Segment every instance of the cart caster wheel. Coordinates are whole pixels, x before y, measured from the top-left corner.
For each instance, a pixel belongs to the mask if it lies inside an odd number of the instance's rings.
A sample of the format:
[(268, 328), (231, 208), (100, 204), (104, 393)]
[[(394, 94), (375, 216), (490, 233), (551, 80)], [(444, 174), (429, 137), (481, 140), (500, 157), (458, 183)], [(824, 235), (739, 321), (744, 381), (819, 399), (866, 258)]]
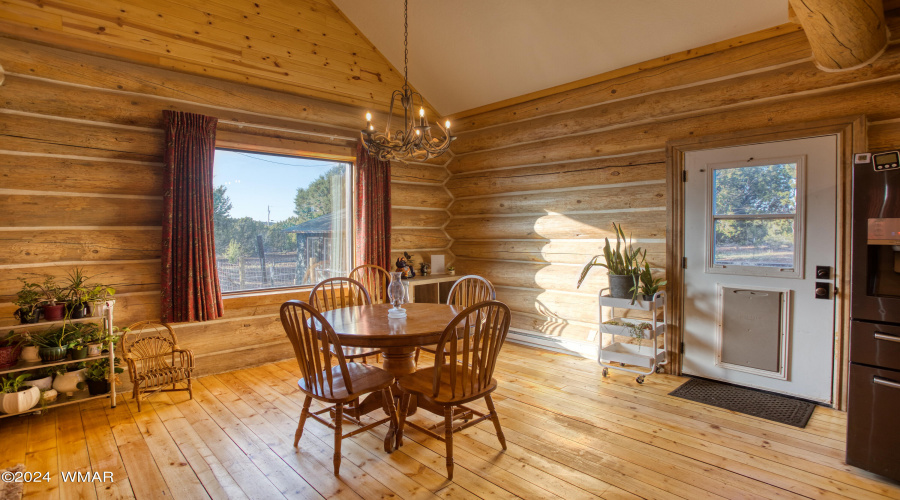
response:
[(609, 372), (608, 368), (603, 368), (602, 371), (602, 375), (604, 378), (608, 377)]
[(644, 376), (643, 375), (641, 376), (636, 377), (636, 382), (639, 384), (643, 384), (644, 380)]
[(662, 366), (658, 366), (655, 371), (657, 374), (664, 373), (664, 368)]
[(624, 367), (626, 364), (624, 363), (620, 363), (620, 366)]

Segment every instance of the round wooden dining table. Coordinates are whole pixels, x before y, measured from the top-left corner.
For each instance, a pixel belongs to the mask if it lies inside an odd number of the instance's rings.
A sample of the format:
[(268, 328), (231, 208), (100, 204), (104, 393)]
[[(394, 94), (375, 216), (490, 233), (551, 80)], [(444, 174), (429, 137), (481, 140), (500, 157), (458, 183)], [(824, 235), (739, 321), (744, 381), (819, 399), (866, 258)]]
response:
[[(436, 344), (447, 326), (463, 308), (445, 304), (423, 303), (410, 303), (403, 306), (407, 313), (407, 318), (394, 319), (387, 316), (391, 304), (379, 304), (335, 309), (320, 313), (330, 323), (342, 346), (381, 349), (383, 358), (383, 368), (397, 379), (416, 370), (415, 351), (417, 347)], [(367, 396), (355, 409), (357, 415), (363, 415), (383, 408), (380, 392), (376, 392)], [(433, 408), (423, 402), (418, 402), (414, 396), (407, 411), (407, 415), (414, 415), (419, 407), (440, 415), (444, 411), (440, 408)], [(399, 399), (399, 389), (395, 386), (394, 399)], [(392, 423), (390, 435), (395, 431)]]
[(381, 349), (383, 357), (383, 368), (398, 378), (414, 372), (416, 368), (414, 356), (417, 347), (436, 344), (447, 326), (462, 309), (451, 305), (427, 303), (410, 303), (403, 306), (407, 313), (407, 317), (398, 319), (388, 318), (388, 311), (393, 307), (389, 304), (379, 304), (335, 309), (321, 313), (323, 317), (329, 322), (343, 346)]

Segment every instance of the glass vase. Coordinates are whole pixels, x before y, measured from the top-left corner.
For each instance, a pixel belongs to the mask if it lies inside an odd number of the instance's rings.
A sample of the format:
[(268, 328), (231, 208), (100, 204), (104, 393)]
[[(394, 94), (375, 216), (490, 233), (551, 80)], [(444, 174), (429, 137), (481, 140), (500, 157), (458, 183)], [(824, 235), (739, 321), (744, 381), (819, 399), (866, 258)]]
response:
[(391, 281), (388, 287), (388, 294), (392, 307), (388, 313), (388, 318), (405, 318), (407, 315), (406, 310), (402, 308), (402, 304), (406, 302), (406, 288), (402, 281), (400, 272), (391, 272)]

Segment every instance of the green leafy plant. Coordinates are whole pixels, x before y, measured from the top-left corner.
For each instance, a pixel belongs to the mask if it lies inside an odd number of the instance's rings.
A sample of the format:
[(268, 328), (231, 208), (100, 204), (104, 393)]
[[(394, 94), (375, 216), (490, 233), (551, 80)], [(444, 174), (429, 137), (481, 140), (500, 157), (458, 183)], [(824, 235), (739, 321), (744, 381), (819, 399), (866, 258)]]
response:
[(103, 332), (99, 324), (92, 323), (77, 323), (69, 325), (70, 336), (69, 343), (71, 349), (80, 349), (85, 348), (88, 344), (101, 342), (103, 339)]
[(66, 299), (67, 291), (56, 283), (54, 277), (50, 275), (46, 275), (43, 283), (35, 285), (44, 296), (44, 302), (50, 305), (56, 305), (57, 302), (64, 302)]
[(64, 292), (68, 301), (74, 304), (80, 304), (86, 301), (89, 290), (86, 282), (91, 278), (85, 274), (82, 268), (76, 267), (71, 271), (67, 272), (68, 285), (64, 288)]
[(13, 331), (9, 331), (5, 336), (0, 336), (0, 347), (17, 347), (22, 345), (26, 343), (26, 340), (24, 336)]
[(25, 386), (21, 385), (32, 375), (28, 373), (24, 373), (16, 377), (12, 374), (7, 375), (0, 380), (0, 392), (5, 393), (15, 393), (20, 391)]
[[(646, 252), (639, 247), (634, 247), (629, 238), (626, 237), (621, 225), (613, 223), (616, 240), (615, 249), (611, 245), (609, 239), (605, 237), (605, 243), (602, 254), (593, 256), (589, 262), (583, 268), (577, 284), (577, 289), (581, 286), (592, 268), (597, 266), (606, 268), (611, 275), (625, 275), (629, 276), (639, 274), (645, 262)], [(602, 257), (604, 262), (598, 261)], [(636, 289), (634, 295), (636, 299)]]
[(646, 297), (651, 297), (656, 294), (661, 286), (665, 286), (667, 282), (661, 278), (653, 278), (649, 264), (650, 263), (644, 262), (644, 266), (639, 275), (639, 284), (632, 288), (631, 291), (636, 292), (638, 287), (640, 289), (640, 293)]
[(620, 326), (627, 329), (632, 337), (636, 339), (638, 343), (638, 350), (640, 351), (643, 339), (646, 338), (644, 332), (646, 330), (650, 330), (654, 327), (652, 324), (645, 322), (635, 323), (613, 319), (611, 320), (604, 321), (603, 324), (614, 326)]
[[(85, 373), (85, 378), (88, 380), (109, 380), (109, 358), (105, 358), (88, 364)], [(114, 373), (119, 374), (124, 372), (124, 368), (120, 367), (120, 360), (116, 356), (114, 366)]]
[(23, 278), (18, 278), (23, 284), (22, 289), (17, 294), (14, 304), (19, 307), (15, 314), (18, 319), (27, 321), (35, 317), (38, 306), (42, 303), (43, 292), (38, 284), (29, 282)]
[(79, 331), (70, 324), (65, 324), (59, 327), (51, 329), (39, 334), (32, 334), (32, 344), (41, 347), (63, 347), (72, 348), (80, 343), (80, 338), (77, 337)]

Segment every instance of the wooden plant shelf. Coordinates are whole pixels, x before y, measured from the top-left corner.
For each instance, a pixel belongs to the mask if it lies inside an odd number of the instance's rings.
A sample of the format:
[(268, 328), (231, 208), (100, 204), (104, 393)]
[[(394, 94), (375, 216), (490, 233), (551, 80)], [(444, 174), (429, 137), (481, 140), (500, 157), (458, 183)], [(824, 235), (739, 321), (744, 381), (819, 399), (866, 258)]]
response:
[(100, 360), (109, 357), (108, 353), (76, 360), (71, 360), (67, 359), (54, 362), (28, 362), (20, 361), (15, 365), (1, 369), (0, 370), (0, 375), (4, 375), (10, 373), (18, 372), (48, 367)]
[(88, 390), (78, 391), (74, 393), (71, 397), (67, 396), (63, 393), (58, 394), (57, 399), (53, 402), (48, 404), (43, 407), (37, 406), (25, 411), (16, 413), (0, 413), (0, 419), (19, 415), (34, 414), (38, 414), (45, 410), (48, 410), (59, 406), (63, 406), (98, 399), (113, 397), (114, 392), (111, 388), (110, 392), (98, 395), (90, 395)]

